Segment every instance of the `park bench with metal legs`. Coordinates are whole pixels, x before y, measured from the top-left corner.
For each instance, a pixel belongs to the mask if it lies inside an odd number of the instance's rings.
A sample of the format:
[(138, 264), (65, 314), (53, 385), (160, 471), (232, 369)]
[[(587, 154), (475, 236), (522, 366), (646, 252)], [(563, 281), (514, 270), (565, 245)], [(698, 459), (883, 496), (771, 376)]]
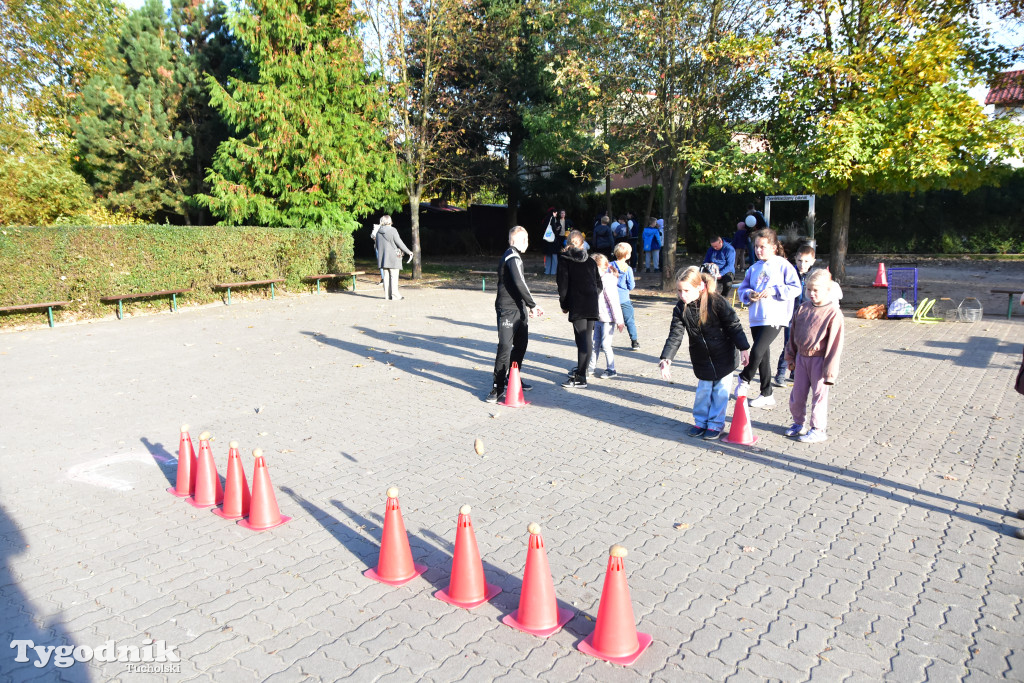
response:
[(1015, 297), (1019, 297), (1024, 291), (1020, 289), (1015, 290), (1011, 289), (1000, 289), (991, 289), (991, 294), (1008, 294), (1007, 320), (1011, 319), (1014, 299)]
[(52, 311), (53, 308), (66, 306), (72, 301), (54, 301), (52, 302), (46, 302), (31, 304), (16, 305), (0, 307), (0, 313), (18, 312), (23, 311), (46, 309), (48, 317), (49, 327), (54, 328), (54, 321)]
[(222, 283), (214, 284), (212, 288), (226, 291), (226, 296), (225, 305), (231, 305), (231, 289), (234, 288), (270, 285), (271, 299), (275, 299), (275, 284), (286, 281), (282, 278), (278, 279), (274, 279), (228, 283)]
[(102, 297), (99, 300), (104, 303), (111, 303), (116, 301), (117, 305), (117, 319), (123, 319), (123, 300), (129, 300), (161, 297), (170, 295), (171, 299), (171, 308), (172, 312), (177, 312), (177, 303), (176, 299), (177, 295), (193, 291), (190, 289), (180, 289), (178, 290), (168, 290), (143, 293), (134, 293), (122, 295), (113, 295)]
[(352, 291), (356, 291), (356, 276), (365, 274), (365, 271), (354, 271), (352, 272), (348, 272), (314, 275), (303, 278), (306, 281), (315, 281), (317, 294), (321, 291), (321, 280), (322, 280), (352, 277)]

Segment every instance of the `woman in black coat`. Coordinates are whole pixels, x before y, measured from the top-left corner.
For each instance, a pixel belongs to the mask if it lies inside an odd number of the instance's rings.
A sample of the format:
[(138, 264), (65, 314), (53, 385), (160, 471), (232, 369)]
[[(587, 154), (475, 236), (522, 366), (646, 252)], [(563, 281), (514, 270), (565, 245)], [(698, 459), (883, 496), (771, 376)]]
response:
[(591, 259), (583, 245), (584, 241), (582, 233), (573, 229), (569, 235), (569, 243), (559, 256), (556, 279), (561, 310), (565, 313), (572, 324), (578, 353), (577, 366), (571, 371), (568, 379), (562, 386), (566, 388), (587, 388), (586, 375), (593, 349), (593, 336), (595, 323), (599, 318), (598, 298), (603, 288), (597, 264)]

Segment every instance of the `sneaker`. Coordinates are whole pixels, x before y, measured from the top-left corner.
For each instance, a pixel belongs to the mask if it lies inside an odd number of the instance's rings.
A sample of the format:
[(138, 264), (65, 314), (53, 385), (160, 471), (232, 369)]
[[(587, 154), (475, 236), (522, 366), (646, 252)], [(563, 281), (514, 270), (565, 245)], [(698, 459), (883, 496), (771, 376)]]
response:
[(527, 391), (532, 390), (533, 386), (534, 385), (530, 384), (521, 381), (520, 384), (523, 391)]
[(798, 441), (805, 443), (819, 443), (828, 440), (825, 431), (814, 429), (813, 428), (805, 434), (798, 437)]
[(617, 371), (611, 370), (607, 370), (600, 375), (600, 379), (609, 379), (617, 377), (618, 375)]
[(802, 425), (794, 423), (784, 432), (786, 437), (797, 437), (802, 436), (807, 433), (807, 429)]
[(640, 348), (640, 344), (639, 341), (635, 339), (631, 341), (631, 348), (632, 350), (636, 350)]
[(577, 367), (573, 367), (567, 371), (567, 376), (571, 378), (576, 376), (578, 368)]
[(498, 401), (500, 393), (497, 388), (493, 388), (484, 400), (489, 403), (495, 403)]
[(690, 427), (686, 434), (690, 437), (700, 437), (704, 435), (707, 429), (695, 425)]
[(723, 434), (722, 430), (707, 429), (703, 435), (703, 439), (708, 440), (715, 440), (721, 438), (722, 434)]
[(737, 383), (734, 392), (733, 396), (737, 399), (741, 396), (747, 396), (748, 390), (748, 384), (745, 380), (741, 379)]
[(561, 386), (567, 389), (580, 389), (587, 388), (587, 380), (574, 376), (567, 379)]
[(769, 395), (761, 395), (747, 403), (749, 407), (756, 408), (770, 409), (776, 405), (776, 401), (774, 397)]
[(774, 376), (772, 380), (773, 386), (778, 387), (786, 387), (786, 380), (785, 373), (781, 372)]

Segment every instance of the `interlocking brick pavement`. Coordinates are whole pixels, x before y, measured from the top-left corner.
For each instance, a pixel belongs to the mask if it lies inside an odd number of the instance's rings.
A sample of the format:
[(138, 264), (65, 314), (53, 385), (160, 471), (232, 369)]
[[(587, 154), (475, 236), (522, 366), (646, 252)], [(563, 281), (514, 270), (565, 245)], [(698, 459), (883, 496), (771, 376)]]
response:
[[(556, 386), (575, 359), (570, 327), (558, 312), (550, 278), (532, 281), (549, 314), (534, 322), (523, 376), (535, 385), (523, 410), (485, 404), (496, 341), (492, 292), (404, 287), (405, 301), (385, 302), (371, 286), (356, 292), (241, 301), (166, 314), (0, 333), (0, 366), (5, 398), (0, 425), (0, 677), (4, 680), (340, 680), (827, 681), (1020, 680), (1024, 674), (1024, 541), (1014, 538), (1021, 506), (1022, 398), (1011, 390), (1024, 336), (1020, 322), (987, 317), (981, 323), (928, 325), (847, 318), (847, 350), (831, 402), (829, 442), (809, 446), (785, 438), (787, 388), (774, 411), (751, 411), (758, 444), (746, 448), (685, 438), (695, 383), (683, 348), (670, 385), (659, 378), (655, 364), (670, 320), (671, 299), (641, 296), (636, 302), (642, 350), (632, 353), (617, 343), (619, 377), (572, 394)], [(165, 493), (174, 482), (178, 425), (214, 433), (213, 452), (223, 475), (229, 440), (239, 440), (250, 477), (252, 448), (263, 448), (287, 525), (257, 535)], [(581, 655), (574, 646), (593, 629), (610, 544), (628, 547), (626, 565), (638, 624), (655, 642), (630, 669)], [(516, 609), (530, 521), (541, 523), (558, 598), (578, 611), (573, 621), (547, 641), (502, 626), (500, 617)], [(179, 672), (134, 673), (118, 662), (39, 667), (14, 661), (16, 638), (40, 645), (98, 646), (163, 640), (180, 654)], [(459, 610), (432, 597), (447, 584), (458, 507), (469, 502), (488, 580), (505, 591), (475, 611)], [(430, 569), (421, 577), (397, 589), (370, 581), (360, 573), (376, 563), (386, 487), (397, 484), (414, 555)], [(487, 449), (481, 457), (472, 450), (478, 436)]]

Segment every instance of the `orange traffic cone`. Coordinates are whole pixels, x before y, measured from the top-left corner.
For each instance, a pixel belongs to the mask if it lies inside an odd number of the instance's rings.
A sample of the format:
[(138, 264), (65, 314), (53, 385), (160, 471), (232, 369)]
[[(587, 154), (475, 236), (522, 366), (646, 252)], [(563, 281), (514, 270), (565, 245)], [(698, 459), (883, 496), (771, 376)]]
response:
[(875, 280), (874, 279), (873, 287), (882, 288), (886, 288), (888, 287), (885, 267), (883, 262), (879, 262)]
[(167, 491), (178, 497), (190, 497), (194, 492), (195, 488), (197, 465), (197, 457), (188, 431), (190, 427), (186, 424), (181, 426), (179, 443), (176, 486), (167, 489)]
[(215, 514), (225, 519), (234, 520), (243, 518), (249, 514), (250, 502), (250, 492), (238, 449), (239, 443), (233, 440), (229, 445), (229, 450), (226, 483), (222, 506), (213, 510)]
[(224, 496), (222, 484), (220, 480), (209, 444), (209, 440), (211, 436), (209, 432), (203, 432), (199, 437), (200, 443), (195, 485), (193, 495), (186, 499), (188, 503), (197, 508), (206, 508), (221, 504)]
[(460, 507), (449, 588), (436, 591), (435, 597), (450, 604), (467, 609), (472, 609), (484, 603), (500, 593), (502, 588), (486, 583), (481, 560), (470, 516), (471, 508), (468, 504)]
[(623, 559), (627, 553), (626, 549), (618, 544), (611, 547), (607, 570), (594, 631), (576, 647), (581, 651), (597, 658), (627, 666), (633, 664), (652, 641), (651, 635), (636, 632), (635, 620), (625, 573)]
[(559, 630), (576, 614), (571, 609), (559, 609), (555, 598), (553, 582), (539, 525), (532, 522), (528, 527), (529, 537), (528, 551), (518, 610), (502, 619), (503, 623), (517, 629), (540, 637), (547, 638)]
[(728, 436), (723, 440), (729, 443), (748, 446), (755, 444), (759, 437), (753, 436), (752, 425), (747, 411), (746, 402), (747, 397), (744, 394), (736, 398), (733, 416)]
[(255, 449), (252, 455), (256, 458), (254, 468), (252, 492), (250, 509), (248, 517), (237, 522), (244, 527), (254, 531), (261, 531), (270, 529), (283, 525), (293, 518), (281, 515), (269, 474), (261, 449)]
[(414, 563), (398, 499), (398, 488), (392, 487), (386, 491), (387, 499), (385, 517), (377, 567), (366, 570), (363, 575), (386, 584), (397, 586), (404, 584), (426, 571), (427, 566)]
[(524, 399), (519, 368), (517, 363), (512, 363), (511, 367), (509, 371), (508, 382), (506, 389), (506, 397), (503, 404), (507, 407), (523, 407), (528, 404)]

